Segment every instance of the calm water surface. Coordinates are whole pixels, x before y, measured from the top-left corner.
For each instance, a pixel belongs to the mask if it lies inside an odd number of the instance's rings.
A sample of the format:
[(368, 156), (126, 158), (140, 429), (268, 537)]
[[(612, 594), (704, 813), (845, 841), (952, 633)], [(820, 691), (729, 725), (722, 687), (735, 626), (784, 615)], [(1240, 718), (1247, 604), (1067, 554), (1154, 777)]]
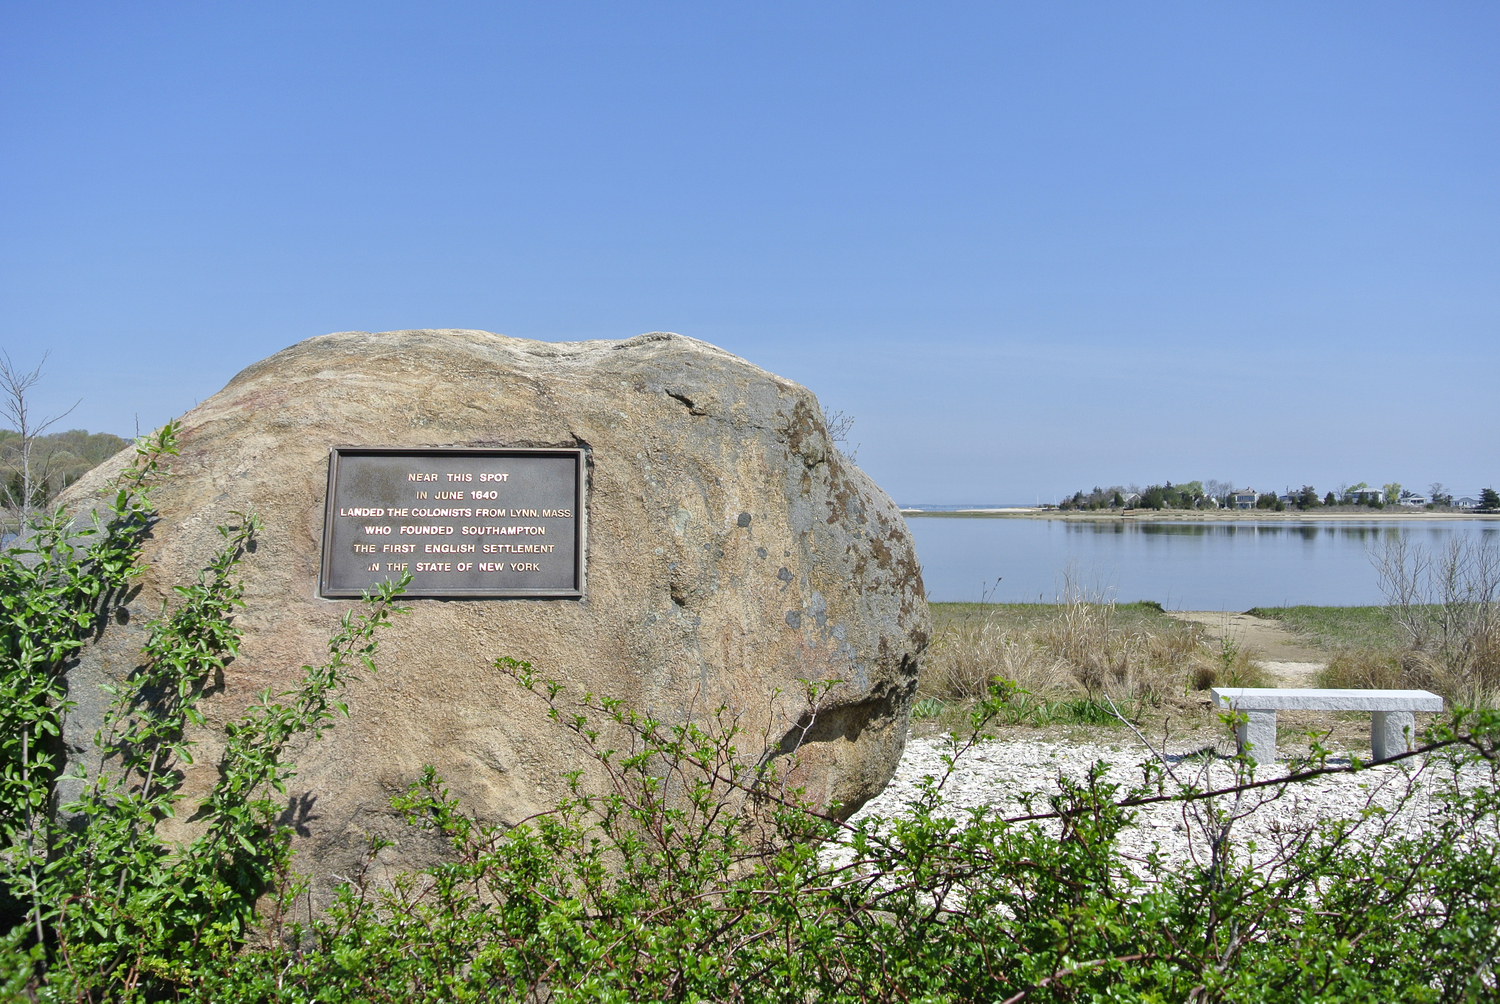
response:
[(1088, 591), (1107, 591), (1120, 601), (1155, 600), (1172, 609), (1235, 610), (1284, 604), (1359, 605), (1384, 602), (1370, 555), (1385, 538), (1406, 534), (1411, 542), (1439, 548), (1456, 534), (1500, 543), (1500, 522), (1473, 520), (1154, 522), (1092, 522), (1018, 518), (909, 517), (907, 522), (915, 539), (929, 599), (936, 601), (976, 601), (986, 597), (996, 602), (1052, 602), (1064, 590), (1066, 576)]

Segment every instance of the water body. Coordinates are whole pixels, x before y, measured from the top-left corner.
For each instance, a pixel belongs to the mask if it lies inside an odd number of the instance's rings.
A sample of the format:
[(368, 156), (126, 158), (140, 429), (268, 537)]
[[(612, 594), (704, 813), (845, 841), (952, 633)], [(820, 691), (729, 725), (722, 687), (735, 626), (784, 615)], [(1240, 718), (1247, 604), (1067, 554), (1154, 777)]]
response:
[(1053, 602), (1063, 590), (1067, 576), (1087, 591), (1106, 593), (1123, 602), (1151, 599), (1170, 609), (1242, 611), (1258, 605), (1365, 605), (1385, 602), (1370, 555), (1385, 538), (1406, 534), (1411, 543), (1443, 548), (1455, 534), (1500, 543), (1500, 522), (1485, 520), (1156, 521), (1075, 521), (1017, 518), (909, 517), (929, 599), (936, 601)]

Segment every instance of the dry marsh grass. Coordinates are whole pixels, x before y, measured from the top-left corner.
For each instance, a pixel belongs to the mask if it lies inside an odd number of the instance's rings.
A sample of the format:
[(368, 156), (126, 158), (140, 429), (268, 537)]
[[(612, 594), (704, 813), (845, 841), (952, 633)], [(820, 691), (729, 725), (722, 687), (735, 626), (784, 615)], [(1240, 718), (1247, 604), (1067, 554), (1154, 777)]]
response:
[(1500, 631), (1492, 629), (1475, 639), (1471, 651), (1456, 659), (1452, 653), (1414, 649), (1349, 648), (1335, 651), (1317, 678), (1318, 685), (1324, 687), (1364, 689), (1420, 689), (1438, 693), (1452, 703), (1470, 707), (1500, 707)]
[(1265, 680), (1251, 653), (1232, 644), (1211, 644), (1200, 626), (1174, 621), (1155, 604), (1120, 604), (1074, 594), (1057, 604), (934, 604), (936, 631), (924, 663), (918, 690), (918, 701), (967, 702), (981, 697), (992, 680), (1013, 680), (1040, 708), (1047, 702), (1070, 702), (1075, 709), (1084, 707), (1077, 701), (1106, 703), (1104, 697), (1132, 708), (1202, 705), (1201, 691), (1218, 684), (1260, 686)]
[[(1453, 703), (1470, 707), (1500, 707), (1500, 548), (1493, 541), (1452, 538), (1445, 547), (1429, 549), (1402, 536), (1388, 540), (1372, 555), (1388, 604), (1383, 608), (1328, 608), (1315, 618), (1301, 616), (1310, 626), (1319, 626), (1318, 636), (1331, 635), (1344, 644), (1330, 644), (1333, 654), (1317, 682), (1322, 686), (1335, 687), (1431, 690)], [(1378, 617), (1368, 611), (1379, 610), (1379, 632), (1367, 629)]]

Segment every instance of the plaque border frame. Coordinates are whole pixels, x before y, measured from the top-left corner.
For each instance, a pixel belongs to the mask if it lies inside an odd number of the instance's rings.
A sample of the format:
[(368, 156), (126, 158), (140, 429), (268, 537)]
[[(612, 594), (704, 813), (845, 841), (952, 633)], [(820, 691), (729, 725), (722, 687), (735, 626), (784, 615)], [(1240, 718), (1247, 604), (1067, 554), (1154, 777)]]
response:
[(574, 447), (392, 447), (337, 445), (330, 446), (318, 583), (319, 598), (334, 600), (363, 598), (365, 590), (333, 590), (329, 581), (331, 570), (327, 556), (332, 543), (334, 520), (334, 495), (340, 458), (344, 456), (381, 455), (430, 456), (434, 454), (477, 456), (556, 456), (573, 458), (575, 466), (575, 534), (574, 589), (507, 589), (503, 592), (462, 590), (437, 592), (406, 590), (400, 599), (463, 600), (582, 599), (585, 591), (586, 497), (586, 449)]

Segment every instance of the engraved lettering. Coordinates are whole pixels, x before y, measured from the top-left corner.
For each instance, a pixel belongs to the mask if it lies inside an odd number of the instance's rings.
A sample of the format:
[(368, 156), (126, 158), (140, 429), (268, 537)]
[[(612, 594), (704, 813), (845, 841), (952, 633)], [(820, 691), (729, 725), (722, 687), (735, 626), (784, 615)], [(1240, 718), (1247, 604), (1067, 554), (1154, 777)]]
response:
[(558, 448), (380, 448), (336, 446), (330, 456), (320, 593), (329, 597), (356, 597), (373, 583), (410, 573), (409, 597), (556, 596), (580, 596), (583, 499), (582, 450)]

